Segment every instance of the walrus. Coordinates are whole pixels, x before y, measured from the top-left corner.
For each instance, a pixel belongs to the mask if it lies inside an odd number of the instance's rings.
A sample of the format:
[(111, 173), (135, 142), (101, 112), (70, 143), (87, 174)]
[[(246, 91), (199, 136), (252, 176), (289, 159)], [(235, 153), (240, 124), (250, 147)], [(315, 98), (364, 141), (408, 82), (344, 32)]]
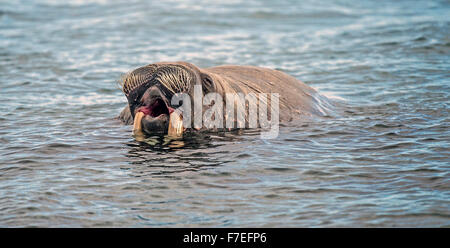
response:
[[(185, 116), (175, 111), (179, 105), (174, 106), (170, 99), (176, 94), (183, 93), (193, 97), (195, 93), (195, 87), (201, 87), (201, 94), (205, 95), (212, 92), (222, 95), (222, 100), (226, 99), (225, 94), (232, 93), (240, 94), (277, 93), (279, 97), (279, 122), (289, 122), (307, 116), (323, 116), (328, 114), (327, 110), (332, 104), (326, 97), (321, 95), (314, 89), (294, 77), (277, 70), (253, 66), (225, 65), (206, 68), (200, 68), (188, 62), (159, 62), (140, 67), (126, 74), (121, 80), (122, 89), (127, 99), (128, 103), (119, 115), (119, 119), (129, 125), (134, 125), (134, 132), (141, 134), (173, 133), (178, 134), (190, 130), (201, 130), (205, 127), (189, 128), (183, 128), (179, 124)], [(247, 99), (246, 106), (245, 122), (249, 121), (248, 117), (249, 99)], [(209, 106), (203, 106), (202, 113), (203, 115)], [(249, 125), (244, 123), (240, 128), (245, 128)], [(261, 104), (261, 100), (255, 101), (256, 105)], [(239, 126), (235, 123), (234, 127)]]

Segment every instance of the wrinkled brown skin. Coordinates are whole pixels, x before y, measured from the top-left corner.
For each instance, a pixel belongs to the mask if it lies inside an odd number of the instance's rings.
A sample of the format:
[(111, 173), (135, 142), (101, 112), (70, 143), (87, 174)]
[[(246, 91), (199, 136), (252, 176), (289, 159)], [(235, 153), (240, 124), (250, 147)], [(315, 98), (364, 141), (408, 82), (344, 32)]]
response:
[[(194, 71), (200, 82), (206, 76), (212, 80), (213, 84), (209, 90), (215, 92), (222, 94), (225, 100), (224, 93), (242, 93), (246, 94), (251, 93), (279, 93), (279, 117), (280, 123), (287, 122), (298, 119), (305, 116), (322, 116), (327, 115), (327, 107), (332, 106), (331, 102), (325, 97), (321, 95), (315, 90), (297, 79), (283, 72), (267, 68), (251, 66), (225, 65), (202, 69), (192, 64), (184, 62), (161, 62), (156, 65), (181, 65), (190, 70)], [(120, 120), (129, 125), (133, 124), (133, 117), (127, 105), (122, 111), (119, 116)]]

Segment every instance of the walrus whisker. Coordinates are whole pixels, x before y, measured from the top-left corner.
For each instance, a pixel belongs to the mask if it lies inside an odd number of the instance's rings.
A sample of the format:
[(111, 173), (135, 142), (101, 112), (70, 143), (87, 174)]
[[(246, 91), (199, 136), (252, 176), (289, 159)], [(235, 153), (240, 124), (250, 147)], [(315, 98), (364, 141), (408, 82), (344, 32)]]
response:
[(122, 90), (127, 97), (129, 96), (131, 92), (153, 79), (157, 82), (164, 86), (169, 91), (174, 94), (178, 92), (187, 92), (190, 87), (194, 77), (188, 71), (181, 67), (176, 65), (159, 66), (151, 65), (147, 65), (149, 66), (142, 67), (125, 74), (120, 80), (119, 85), (121, 86)]
[(166, 88), (174, 94), (178, 92), (185, 92), (189, 90), (193, 77), (190, 73), (183, 69), (178, 67), (173, 66), (164, 67), (159, 69), (156, 74), (156, 80)]
[(133, 91), (141, 86), (147, 82), (153, 77), (156, 70), (156, 66), (154, 65), (149, 65), (137, 69), (132, 71), (125, 74), (121, 79), (122, 90), (125, 94), (127, 96)]

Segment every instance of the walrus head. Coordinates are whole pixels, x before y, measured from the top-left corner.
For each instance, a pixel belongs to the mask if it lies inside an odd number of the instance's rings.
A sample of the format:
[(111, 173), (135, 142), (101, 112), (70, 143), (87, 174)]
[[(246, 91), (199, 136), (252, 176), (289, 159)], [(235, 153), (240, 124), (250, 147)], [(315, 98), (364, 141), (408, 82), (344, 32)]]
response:
[(171, 63), (163, 62), (161, 63), (151, 64), (136, 69), (125, 75), (122, 81), (123, 91), (127, 98), (131, 115), (134, 120), (134, 129), (147, 134), (166, 133), (171, 130), (169, 130), (171, 114), (179, 106), (171, 106), (171, 100), (172, 96), (177, 93), (187, 93), (192, 97), (194, 85), (202, 85), (203, 93), (205, 94), (215, 90), (215, 85), (212, 80), (208, 75), (201, 72), (199, 68), (191, 64), (183, 62), (177, 62)]

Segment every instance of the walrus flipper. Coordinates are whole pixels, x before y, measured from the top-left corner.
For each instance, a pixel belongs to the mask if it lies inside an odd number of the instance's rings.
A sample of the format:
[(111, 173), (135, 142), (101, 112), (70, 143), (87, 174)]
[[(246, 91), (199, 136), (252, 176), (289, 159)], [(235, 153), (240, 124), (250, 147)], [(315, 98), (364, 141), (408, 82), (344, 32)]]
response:
[(124, 109), (123, 109), (118, 117), (118, 119), (122, 121), (125, 125), (132, 125), (133, 123), (133, 118), (132, 118), (130, 110), (128, 105), (126, 105)]

